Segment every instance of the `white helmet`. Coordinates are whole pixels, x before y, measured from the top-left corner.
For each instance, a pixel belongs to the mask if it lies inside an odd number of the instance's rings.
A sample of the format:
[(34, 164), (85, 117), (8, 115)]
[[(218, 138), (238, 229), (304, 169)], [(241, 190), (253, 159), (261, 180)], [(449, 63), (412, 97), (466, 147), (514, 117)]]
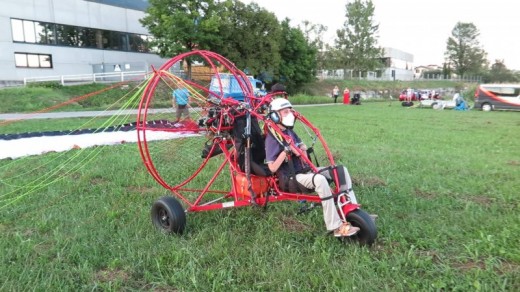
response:
[(292, 108), (292, 105), (287, 99), (283, 98), (276, 98), (271, 102), (270, 107), (270, 112), (269, 117), (273, 122), (282, 124), (284, 126), (288, 128), (292, 128), (294, 126), (295, 118), (295, 117), (292, 112), (283, 117), (277, 112), (281, 110), (288, 108)]
[(276, 98), (271, 102), (270, 107), (271, 111), (278, 111), (282, 109), (288, 108), (292, 108), (292, 104), (286, 99), (284, 98)]

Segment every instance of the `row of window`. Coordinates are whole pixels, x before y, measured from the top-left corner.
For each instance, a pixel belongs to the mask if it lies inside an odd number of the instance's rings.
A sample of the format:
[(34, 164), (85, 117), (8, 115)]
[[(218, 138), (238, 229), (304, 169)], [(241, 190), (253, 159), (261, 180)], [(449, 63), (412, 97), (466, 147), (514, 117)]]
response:
[(152, 37), (151, 36), (121, 32), (91, 28), (51, 23), (17, 19), (11, 19), (12, 34), (14, 42), (34, 43), (40, 44), (102, 49), (147, 53), (152, 51), (149, 44)]
[(15, 63), (16, 67), (29, 68), (52, 68), (52, 56), (48, 54), (44, 54), (26, 53), (15, 52)]
[(130, 9), (145, 11), (149, 5), (148, 0), (85, 0), (87, 1), (100, 3), (102, 4), (115, 6)]

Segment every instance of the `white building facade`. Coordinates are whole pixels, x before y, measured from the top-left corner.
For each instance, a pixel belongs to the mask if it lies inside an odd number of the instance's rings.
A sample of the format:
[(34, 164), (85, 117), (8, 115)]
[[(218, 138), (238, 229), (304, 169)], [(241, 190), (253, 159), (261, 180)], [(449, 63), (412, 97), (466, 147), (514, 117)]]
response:
[(389, 80), (397, 80), (408, 81), (414, 79), (414, 65), (413, 67), (414, 58), (413, 54), (409, 53), (393, 48), (386, 47), (384, 50), (383, 61), (386, 65), (381, 75), (382, 79)]
[(148, 4), (148, 0), (3, 0), (0, 15), (0, 50), (0, 83), (19, 82), (27, 77), (36, 77), (126, 71), (150, 71), (152, 65), (157, 68), (167, 61), (152, 52), (148, 45), (149, 33), (140, 23), (139, 19), (143, 18)]

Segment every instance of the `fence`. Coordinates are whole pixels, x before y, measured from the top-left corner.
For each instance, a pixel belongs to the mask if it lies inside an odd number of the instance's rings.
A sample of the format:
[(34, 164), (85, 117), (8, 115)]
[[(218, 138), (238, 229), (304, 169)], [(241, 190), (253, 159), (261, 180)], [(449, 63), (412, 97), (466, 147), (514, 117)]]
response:
[(23, 79), (23, 84), (25, 87), (28, 83), (35, 82), (51, 82), (55, 81), (60, 82), (61, 85), (67, 85), (87, 83), (108, 83), (112, 82), (129, 81), (143, 80), (147, 78), (151, 73), (146, 71), (120, 71), (122, 72), (98, 73), (88, 74), (66, 75), (53, 76), (35, 77), (27, 77)]

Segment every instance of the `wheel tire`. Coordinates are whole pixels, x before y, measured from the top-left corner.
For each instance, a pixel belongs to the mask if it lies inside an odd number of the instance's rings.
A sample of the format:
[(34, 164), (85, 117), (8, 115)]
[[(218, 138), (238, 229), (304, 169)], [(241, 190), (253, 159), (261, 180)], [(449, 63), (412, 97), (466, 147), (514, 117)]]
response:
[(173, 233), (182, 234), (184, 231), (186, 223), (186, 215), (184, 209), (178, 200), (170, 196), (165, 196), (156, 201), (153, 205), (151, 209), (151, 217), (153, 225), (160, 230), (164, 232), (169, 234)]
[(481, 107), (482, 111), (488, 112), (492, 110), (492, 108), (491, 104), (487, 103), (483, 103)]
[(349, 213), (346, 217), (347, 221), (352, 225), (360, 228), (360, 232), (359, 230), (357, 234), (346, 238), (351, 241), (356, 241), (362, 246), (366, 245), (368, 246), (372, 245), (377, 237), (377, 229), (373, 220), (369, 215), (369, 214), (364, 211), (360, 209), (358, 209)]

